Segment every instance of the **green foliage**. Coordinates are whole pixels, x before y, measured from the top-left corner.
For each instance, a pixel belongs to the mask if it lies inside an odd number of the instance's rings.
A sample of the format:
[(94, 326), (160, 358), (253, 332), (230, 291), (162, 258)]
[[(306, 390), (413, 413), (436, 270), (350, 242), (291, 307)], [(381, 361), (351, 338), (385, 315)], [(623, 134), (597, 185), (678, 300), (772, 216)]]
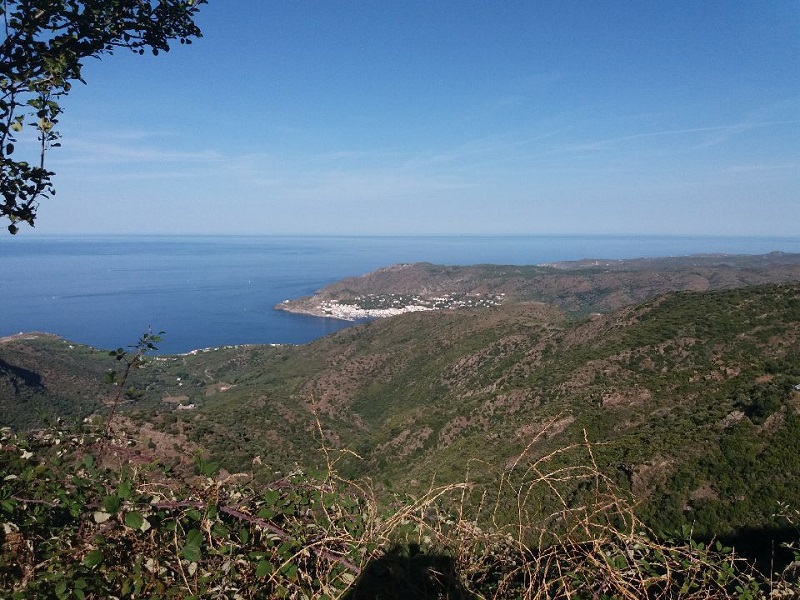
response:
[(364, 531), (360, 501), (333, 494), (328, 485), (296, 477), (260, 491), (204, 477), (184, 480), (166, 476), (157, 464), (117, 470), (99, 466), (92, 453), (98, 449), (98, 432), (79, 434), (66, 430), (53, 430), (25, 437), (14, 436), (3, 429), (0, 469), (5, 482), (0, 497), (0, 520), (4, 524), (0, 557), (0, 588), (16, 598), (46, 596), (52, 590), (57, 598), (120, 597), (206, 597), (219, 594), (251, 598), (290, 596), (305, 590), (307, 595), (326, 590), (329, 595), (351, 583), (359, 569), (352, 561), (361, 559), (352, 534)]
[(104, 370), (108, 367), (107, 353), (44, 334), (35, 334), (12, 341), (7, 341), (0, 346), (0, 426), (7, 425), (19, 430), (24, 430), (52, 425), (58, 419), (73, 423), (81, 421), (102, 407), (102, 399), (107, 390), (102, 382)]
[[(81, 81), (83, 61), (89, 57), (97, 58), (110, 54), (117, 48), (127, 48), (140, 54), (149, 48), (154, 54), (170, 50), (170, 40), (179, 40), (181, 44), (189, 43), (201, 33), (192, 20), (204, 0), (87, 0), (80, 2), (64, 0), (4, 0), (0, 5), (0, 16), (3, 20), (5, 39), (0, 46), (0, 157), (2, 168), (0, 175), (0, 218), (9, 219), (8, 232), (15, 234), (21, 221), (33, 226), (39, 201), (56, 193), (51, 180), (54, 173), (45, 168), (45, 154), (49, 149), (60, 145), (60, 135), (55, 128), (62, 110), (60, 100), (69, 93), (74, 82)], [(11, 158), (17, 152), (16, 143), (27, 127), (37, 141), (38, 155), (33, 162)]]
[[(759, 425), (764, 423), (768, 418), (779, 410), (789, 401), (793, 387), (792, 380), (780, 372), (778, 378), (754, 383), (746, 392), (739, 392), (736, 397), (737, 403), (752, 422)], [(772, 369), (776, 369), (773, 364)]]
[[(500, 478), (491, 501), (473, 494), (471, 482), (431, 488), (419, 498), (399, 497), (387, 508), (379, 509), (368, 483), (343, 481), (333, 469), (321, 480), (299, 473), (263, 486), (252, 486), (244, 479), (167, 475), (158, 464), (105, 467), (94, 458), (98, 432), (77, 433), (61, 428), (21, 437), (1, 430), (0, 471), (5, 481), (0, 491), (0, 589), (9, 597), (101, 598), (276, 597), (337, 598), (402, 597), (406, 598), (639, 597), (699, 598), (720, 597), (754, 598), (778, 588), (756, 574), (723, 545), (698, 543), (687, 529), (678, 541), (656, 540), (636, 518), (622, 494), (595, 469), (588, 446), (576, 446), (531, 462), (524, 457)], [(478, 526), (481, 512), (493, 513), (502, 503), (518, 506), (518, 519), (498, 529)], [(582, 503), (557, 502), (555, 511), (539, 504), (549, 491), (571, 488), (584, 490)], [(780, 589), (796, 594), (797, 584), (783, 578)]]

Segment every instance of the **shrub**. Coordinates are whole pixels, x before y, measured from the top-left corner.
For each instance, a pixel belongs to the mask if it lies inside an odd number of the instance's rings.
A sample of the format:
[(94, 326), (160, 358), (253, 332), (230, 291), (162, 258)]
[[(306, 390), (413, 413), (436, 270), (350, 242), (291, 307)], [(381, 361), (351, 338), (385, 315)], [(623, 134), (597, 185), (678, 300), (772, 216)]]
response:
[(2, 431), (0, 514), (3, 523), (0, 586), (10, 597), (103, 598), (107, 597), (374, 598), (379, 593), (397, 593), (397, 597), (578, 598), (673, 598), (754, 597), (770, 588), (749, 566), (720, 544), (707, 546), (693, 540), (689, 531), (678, 541), (659, 540), (636, 518), (625, 496), (597, 470), (590, 444), (571, 445), (532, 462), (524, 455), (499, 475), (493, 491), (480, 491), (468, 478), (462, 483), (430, 488), (418, 498), (400, 497), (380, 504), (368, 482), (347, 481), (337, 476), (336, 463), (343, 456), (324, 451), (328, 472), (316, 478), (300, 472), (256, 488), (246, 476), (221, 476), (212, 461), (198, 461), (196, 476), (167, 473), (157, 464), (133, 460), (124, 435), (106, 444), (99, 456), (99, 433), (53, 429), (21, 437)]

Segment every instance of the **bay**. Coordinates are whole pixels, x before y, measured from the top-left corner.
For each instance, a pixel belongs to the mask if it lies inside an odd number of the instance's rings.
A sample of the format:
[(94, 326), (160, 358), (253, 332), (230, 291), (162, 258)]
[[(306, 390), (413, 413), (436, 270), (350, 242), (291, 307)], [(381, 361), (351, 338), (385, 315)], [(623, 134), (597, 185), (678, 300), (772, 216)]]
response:
[(393, 264), (424, 261), (441, 264), (530, 264), (587, 258), (612, 259), (714, 253), (762, 254), (773, 251), (800, 252), (800, 238), (647, 236), (581, 236), (349, 237), (121, 236), (53, 237), (22, 234), (0, 240), (0, 337), (24, 331), (45, 331), (100, 348), (112, 348), (133, 344), (148, 327), (166, 332), (159, 350), (163, 353), (180, 353), (199, 348), (256, 343), (305, 343), (353, 324), (341, 321), (296, 315), (272, 309), (283, 300), (308, 295), (334, 281)]

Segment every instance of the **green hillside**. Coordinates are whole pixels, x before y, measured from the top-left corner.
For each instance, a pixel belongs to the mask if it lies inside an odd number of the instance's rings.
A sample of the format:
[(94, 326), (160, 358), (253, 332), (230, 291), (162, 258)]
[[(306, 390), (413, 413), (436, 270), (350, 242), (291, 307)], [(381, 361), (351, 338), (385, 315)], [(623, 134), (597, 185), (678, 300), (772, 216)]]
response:
[[(800, 390), (800, 283), (750, 286), (731, 290), (672, 292), (609, 314), (573, 317), (548, 304), (512, 301), (501, 306), (411, 313), (359, 325), (304, 346), (248, 346), (211, 349), (180, 356), (156, 356), (130, 376), (134, 395), (120, 394), (110, 446), (98, 446), (111, 482), (91, 484), (113, 488), (121, 464), (162, 464), (172, 473), (169, 496), (200, 506), (208, 495), (191, 482), (192, 465), (201, 472), (241, 473), (251, 491), (214, 492), (216, 498), (257, 498), (277, 482), (298, 481), (327, 493), (327, 481), (344, 482), (333, 501), (376, 516), (412, 510), (425, 524), (426, 538), (450, 548), (468, 515), (472, 527), (517, 539), (526, 549), (567, 548), (570, 561), (595, 527), (640, 527), (653, 532), (649, 540), (722, 539), (756, 559), (765, 572), (792, 559), (779, 543), (798, 539), (788, 520), (800, 497)], [(102, 383), (104, 371), (121, 367), (109, 354), (46, 335), (8, 337), (0, 345), (2, 423), (20, 431), (55, 423), (69, 431), (95, 431), (83, 421), (103, 419), (114, 402), (115, 387)], [(383, 552), (423, 530), (381, 529), (382, 517), (366, 529), (382, 531), (380, 541), (350, 540), (349, 552)], [(484, 592), (496, 563), (475, 566), (482, 538), (463, 558), (476, 569)], [(27, 515), (13, 499), (29, 492), (7, 492), (9, 515)], [(137, 469), (142, 491), (166, 484)], [(10, 475), (27, 477), (24, 463), (10, 462), (4, 467)], [(75, 456), (96, 452), (99, 436)], [(51, 436), (30, 446), (48, 452)], [(86, 433), (62, 434), (78, 444)], [(3, 448), (28, 447), (18, 440)]]
[(596, 451), (603, 470), (645, 500), (642, 510), (653, 525), (672, 530), (687, 522), (705, 534), (770, 523), (777, 501), (800, 497), (800, 473), (795, 444), (798, 435), (800, 396), (792, 387), (800, 382), (800, 299), (797, 285), (754, 287), (725, 292), (677, 293), (610, 315), (572, 321), (541, 305), (523, 304), (481, 311), (411, 314), (348, 330), (303, 348), (241, 353), (251, 364), (232, 380), (238, 386), (226, 393), (206, 398), (198, 411), (185, 419), (193, 438), (223, 460), (230, 469), (244, 468), (254, 454), (271, 461), (268, 446), (278, 444), (287, 460), (306, 460), (316, 414), (330, 446), (351, 449), (360, 455), (340, 463), (348, 475), (368, 475), (388, 488), (423, 489), (433, 478), (445, 482), (462, 480), (472, 457), (483, 462), (470, 465), (471, 476), (479, 480), (524, 454), (528, 461), (585, 438), (603, 445)]
[[(607, 315), (571, 319), (550, 306), (522, 302), (494, 308), (407, 314), (348, 329), (306, 346), (228, 348), (154, 360), (136, 374), (135, 384), (146, 393), (121, 408), (133, 419), (149, 422), (166, 435), (183, 436), (205, 450), (230, 472), (248, 470), (257, 456), (265, 477), (322, 464), (317, 419), (327, 448), (351, 451), (337, 465), (347, 477), (371, 477), (380, 490), (422, 490), (434, 480), (443, 484), (462, 480), (468, 471), (476, 482), (493, 480), (497, 472), (520, 458), (527, 462), (584, 439), (597, 443), (596, 456), (602, 471), (641, 500), (640, 513), (656, 528), (672, 532), (689, 523), (701, 534), (732, 533), (744, 527), (769, 526), (777, 503), (800, 497), (800, 468), (794, 443), (800, 430), (800, 395), (793, 387), (800, 382), (800, 291), (797, 285), (765, 285), (727, 291), (674, 293)], [(88, 398), (97, 388), (80, 383), (98, 376), (102, 355), (47, 338), (4, 343), (3, 361), (42, 376), (39, 387), (20, 382), (4, 397), (9, 406), (19, 397), (44, 407), (49, 398), (53, 413), (81, 416), (102, 408)], [(24, 425), (31, 420), (9, 409), (10, 425)], [(55, 376), (56, 367), (42, 368), (47, 359), (72, 374)], [(178, 403), (195, 405), (193, 410), (175, 410)]]

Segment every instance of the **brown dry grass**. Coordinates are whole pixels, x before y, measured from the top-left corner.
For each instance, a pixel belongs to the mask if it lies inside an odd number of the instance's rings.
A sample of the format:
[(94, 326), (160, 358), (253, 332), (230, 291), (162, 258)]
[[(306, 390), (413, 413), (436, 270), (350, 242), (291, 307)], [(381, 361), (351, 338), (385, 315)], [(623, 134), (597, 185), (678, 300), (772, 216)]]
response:
[[(438, 486), (433, 482), (421, 496), (400, 501), (388, 514), (382, 512), (368, 482), (351, 482), (337, 477), (334, 453), (323, 448), (328, 458), (329, 481), (366, 499), (369, 517), (362, 537), (345, 539), (339, 531), (328, 536), (339, 547), (375, 548), (364, 556), (358, 570), (362, 572), (400, 543), (428, 549), (452, 558), (457, 582), (447, 581), (447, 574), (435, 573), (439, 586), (434, 597), (557, 599), (561, 598), (694, 599), (727, 598), (737, 586), (745, 591), (754, 579), (752, 567), (732, 553), (718, 552), (685, 539), (678, 543), (659, 541), (636, 516), (631, 501), (599, 470), (589, 441), (562, 448), (534, 460), (528, 459), (528, 451), (558, 423), (556, 419), (534, 437), (524, 453), (497, 475), (497, 487), (480, 491), (467, 474), (462, 483)], [(567, 490), (583, 488), (582, 501), (576, 504)], [(352, 592), (359, 589), (357, 581), (350, 589), (348, 598), (362, 597)], [(387, 580), (387, 590), (394, 584)]]

